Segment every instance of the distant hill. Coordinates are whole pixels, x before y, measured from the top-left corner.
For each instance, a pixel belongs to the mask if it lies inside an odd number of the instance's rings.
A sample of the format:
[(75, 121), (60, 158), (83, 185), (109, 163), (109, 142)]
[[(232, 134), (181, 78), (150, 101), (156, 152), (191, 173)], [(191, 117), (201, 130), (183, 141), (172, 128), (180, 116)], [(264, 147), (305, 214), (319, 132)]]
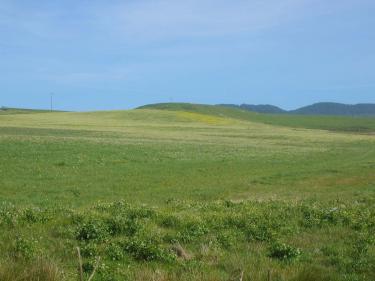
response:
[(337, 103), (327, 102), (321, 102), (323, 103), (318, 103), (308, 106), (303, 107), (289, 112), (289, 113), (296, 114), (319, 115), (330, 115), (363, 116), (368, 116), (375, 115), (375, 104), (362, 104), (350, 105)]
[[(20, 114), (24, 114), (41, 113), (48, 113), (52, 112), (50, 110), (36, 109), (17, 108), (13, 108), (1, 106), (0, 109), (0, 115)], [(53, 112), (63, 112), (61, 111), (53, 110)]]
[(285, 114), (314, 115), (321, 115), (344, 116), (375, 116), (375, 104), (361, 104), (351, 105), (338, 103), (328, 102), (315, 103), (315, 104), (288, 111), (272, 105), (258, 105), (244, 104), (240, 105), (230, 104), (221, 104), (220, 106), (230, 107), (235, 108), (239, 108), (251, 111), (260, 113), (281, 114)]
[(223, 106), (230, 107), (239, 108), (255, 112), (262, 113), (271, 113), (276, 114), (285, 113), (288, 112), (276, 106), (272, 105), (264, 104), (266, 105), (261, 105), (243, 104), (239, 105), (231, 104), (219, 104), (219, 106)]

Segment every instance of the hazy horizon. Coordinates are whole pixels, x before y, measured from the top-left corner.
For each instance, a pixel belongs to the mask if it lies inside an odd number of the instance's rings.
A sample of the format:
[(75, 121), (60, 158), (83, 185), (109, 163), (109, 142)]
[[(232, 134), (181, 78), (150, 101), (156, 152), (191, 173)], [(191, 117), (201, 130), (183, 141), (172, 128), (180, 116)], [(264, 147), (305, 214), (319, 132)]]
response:
[(251, 1), (240, 0), (234, 1), (191, 0), (183, 1), (159, 0), (119, 1), (42, 1), (0, 0), (0, 106), (48, 109), (50, 105), (50, 93), (54, 93), (54, 109), (77, 111), (127, 109), (151, 103), (170, 102), (184, 102), (208, 104), (271, 104), (289, 110), (319, 102), (336, 102), (348, 104), (375, 103), (375, 17), (375, 2), (368, 0), (325, 1), (321, 0)]

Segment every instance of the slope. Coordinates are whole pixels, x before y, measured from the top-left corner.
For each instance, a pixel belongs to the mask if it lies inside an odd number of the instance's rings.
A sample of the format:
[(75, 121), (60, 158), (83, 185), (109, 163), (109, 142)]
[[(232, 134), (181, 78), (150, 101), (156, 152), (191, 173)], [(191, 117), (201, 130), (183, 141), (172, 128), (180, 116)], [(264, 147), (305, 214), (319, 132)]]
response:
[(262, 114), (236, 108), (223, 106), (177, 103), (165, 103), (161, 104), (153, 104), (140, 107), (140, 109), (153, 109), (175, 111), (181, 111), (196, 112), (202, 114), (220, 116), (249, 121), (262, 123), (272, 125), (291, 127), (295, 128), (318, 129), (337, 131), (369, 133), (375, 132), (375, 118), (369, 117), (328, 116), (312, 116), (285, 114)]

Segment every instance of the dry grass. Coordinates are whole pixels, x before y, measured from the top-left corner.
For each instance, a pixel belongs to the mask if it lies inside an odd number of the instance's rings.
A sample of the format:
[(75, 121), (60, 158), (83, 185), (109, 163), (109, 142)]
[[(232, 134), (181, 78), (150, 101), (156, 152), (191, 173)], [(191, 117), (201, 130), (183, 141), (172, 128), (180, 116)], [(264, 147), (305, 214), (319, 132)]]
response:
[(14, 262), (0, 265), (0, 280), (3, 281), (58, 281), (63, 280), (63, 273), (54, 262), (49, 261), (42, 259), (40, 259), (30, 263), (26, 262)]

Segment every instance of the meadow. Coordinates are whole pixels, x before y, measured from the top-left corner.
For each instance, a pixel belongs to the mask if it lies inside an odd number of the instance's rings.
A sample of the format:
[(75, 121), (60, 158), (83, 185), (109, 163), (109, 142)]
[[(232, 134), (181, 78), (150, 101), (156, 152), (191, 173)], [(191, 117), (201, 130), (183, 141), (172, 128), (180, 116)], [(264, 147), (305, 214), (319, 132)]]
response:
[(287, 116), (265, 115), (221, 107), (177, 104), (165, 104), (124, 111), (81, 112), (21, 112), (9, 110), (0, 117), (0, 280), (80, 280), (76, 248), (80, 247), (85, 281), (95, 269), (94, 280), (308, 280), (375, 280), (375, 118)]

